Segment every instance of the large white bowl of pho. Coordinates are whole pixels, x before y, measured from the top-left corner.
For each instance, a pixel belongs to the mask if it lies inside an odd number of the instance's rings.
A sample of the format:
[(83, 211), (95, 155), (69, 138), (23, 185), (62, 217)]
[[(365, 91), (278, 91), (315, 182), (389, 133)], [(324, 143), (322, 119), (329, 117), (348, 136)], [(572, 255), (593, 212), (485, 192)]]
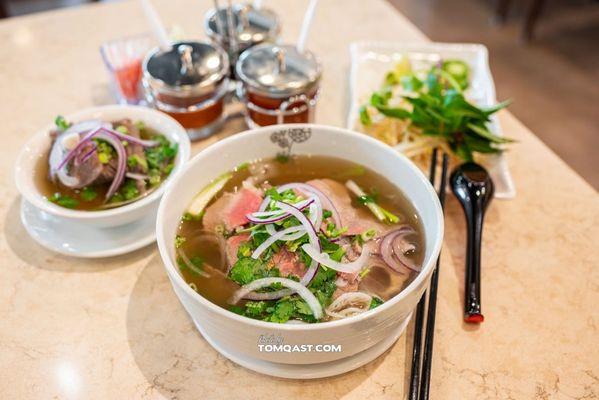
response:
[[(374, 139), (347, 130), (320, 125), (290, 124), (262, 128), (239, 134), (212, 145), (193, 158), (175, 178), (160, 203), (157, 221), (157, 241), (166, 270), (179, 299), (207, 340), (224, 354), (238, 360), (244, 358), (287, 364), (306, 364), (328, 362), (355, 355), (398, 333), (406, 323), (427, 285), (442, 243), (443, 231), (442, 213), (436, 194), (424, 175), (411, 161)], [(337, 345), (327, 353), (309, 345)]]
[(55, 121), (34, 135), (26, 144), (18, 157), (15, 174), (17, 187), (23, 197), (36, 207), (54, 215), (100, 227), (110, 227), (130, 223), (156, 211), (158, 203), (167, 183), (189, 158), (190, 144), (185, 129), (176, 121), (164, 113), (144, 107), (113, 105), (90, 108), (65, 117), (57, 116)]

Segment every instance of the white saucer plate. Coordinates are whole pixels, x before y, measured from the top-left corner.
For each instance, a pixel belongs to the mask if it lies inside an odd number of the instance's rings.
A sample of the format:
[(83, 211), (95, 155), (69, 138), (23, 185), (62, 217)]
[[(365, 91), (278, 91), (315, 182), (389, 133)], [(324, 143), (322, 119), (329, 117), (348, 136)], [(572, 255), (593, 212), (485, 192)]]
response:
[(38, 209), (22, 198), (20, 216), (25, 229), (34, 240), (44, 247), (52, 251), (69, 256), (85, 258), (98, 258), (115, 256), (125, 254), (149, 245), (155, 241), (156, 212), (150, 213), (145, 217), (132, 223), (120, 226), (108, 228), (102, 228), (94, 227), (63, 218), (55, 216)]
[[(479, 44), (447, 43), (407, 43), (362, 41), (352, 43), (350, 47), (351, 57), (350, 89), (351, 95), (350, 109), (346, 125), (350, 129), (360, 131), (359, 114), (359, 107), (367, 101), (374, 90), (380, 88), (382, 78), (388, 71), (392, 69), (400, 58), (406, 56), (417, 69), (428, 68), (443, 59), (461, 59), (471, 67), (472, 76), (470, 88), (464, 93), (469, 99), (480, 106), (487, 107), (497, 104), (494, 81), (489, 67), (488, 52), (485, 46)], [(481, 156), (478, 161), (489, 171), (495, 184), (495, 197), (502, 199), (513, 199), (516, 194), (515, 186), (509, 170), (505, 154)], [(496, 116), (492, 116), (489, 128), (496, 135), (503, 136), (499, 122)]]

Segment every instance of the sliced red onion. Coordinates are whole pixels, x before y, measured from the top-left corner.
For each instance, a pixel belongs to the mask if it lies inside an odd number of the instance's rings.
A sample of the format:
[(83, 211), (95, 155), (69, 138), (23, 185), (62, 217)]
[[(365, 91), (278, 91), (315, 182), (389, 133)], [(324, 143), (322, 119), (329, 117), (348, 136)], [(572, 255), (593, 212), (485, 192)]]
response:
[(299, 220), (302, 226), (304, 227), (308, 234), (310, 243), (314, 246), (319, 242), (316, 229), (311, 222), (299, 209), (294, 206), (290, 204), (277, 201), (275, 204), (277, 207), (283, 210), (292, 215)]
[(130, 172), (126, 172), (126, 177), (137, 180), (139, 180), (143, 181), (149, 179), (149, 176), (144, 174)]
[[(315, 228), (316, 227), (320, 226), (322, 219), (322, 210), (320, 205), (320, 201), (317, 196), (313, 195), (307, 200), (305, 200), (307, 206), (308, 204), (310, 208), (309, 218)], [(301, 234), (297, 233), (291, 234), (283, 239), (281, 240), (294, 240), (304, 235), (305, 231)], [(273, 223), (266, 226), (267, 231), (270, 235), (274, 235), (277, 232)], [(293, 205), (301, 210), (305, 209), (305, 207), (301, 208), (299, 206), (302, 202)], [(282, 210), (278, 210), (279, 212)]]
[(266, 196), (263, 200), (258, 209), (258, 212), (264, 212), (270, 203), (271, 199), (270, 196)]
[(64, 131), (64, 134), (72, 134), (74, 133), (79, 134), (91, 131), (101, 127), (110, 128), (111, 124), (109, 122), (105, 122), (100, 120), (84, 120), (86, 121), (79, 122), (72, 125)]
[[(320, 250), (320, 243), (318, 239), (317, 232), (312, 224), (300, 210), (291, 205), (286, 203), (276, 202), (276, 206), (294, 216), (300, 221), (301, 225), (293, 227), (277, 232), (268, 239), (257, 248), (251, 256), (256, 259), (269, 247), (278, 240), (294, 240), (308, 233), (310, 243), (315, 246)], [(254, 300), (271, 300), (281, 298), (290, 294), (288, 290), (283, 289), (275, 292), (267, 293), (248, 293), (242, 297)], [(316, 260), (312, 260), (311, 264), (299, 283), (303, 286), (307, 286), (311, 282), (317, 271), (319, 265)], [(296, 237), (290, 235), (298, 235)]]
[(116, 130), (111, 129), (104, 126), (103, 125), (102, 130), (115, 136), (119, 139), (131, 143), (139, 145), (143, 147), (154, 147), (160, 144), (160, 142), (153, 140), (146, 140), (142, 139), (126, 134), (124, 134)]
[[(285, 235), (280, 238), (280, 240), (285, 241), (292, 241), (300, 238), (306, 235), (306, 231), (304, 227), (300, 225), (301, 229), (298, 229), (298, 231), (291, 233)], [(267, 232), (272, 235), (276, 234), (278, 232), (274, 229), (274, 225), (267, 225)]]
[(278, 192), (282, 192), (289, 189), (296, 189), (302, 192), (314, 194), (318, 196), (322, 204), (322, 208), (327, 209), (332, 212), (332, 217), (337, 227), (340, 228), (342, 227), (342, 222), (339, 214), (331, 199), (327, 196), (320, 190), (314, 186), (306, 183), (290, 183), (278, 187), (277, 190)]
[[(74, 148), (70, 150), (61, 162), (57, 165), (56, 169), (57, 171), (61, 169), (67, 165), (69, 161), (70, 161), (76, 156), (86, 143), (99, 133), (102, 128), (103, 127), (99, 127), (93, 130), (92, 130), (87, 133), (82, 137)], [(64, 140), (67, 136), (72, 134), (67, 131), (56, 140)]]
[[(285, 214), (285, 212), (279, 209), (280, 210), (262, 211), (257, 211), (247, 215), (249, 215), (256, 218), (265, 217), (270, 217), (272, 216)], [(312, 200), (310, 199), (306, 199), (294, 204), (295, 207), (300, 209), (301, 210), (305, 209), (305, 207), (309, 206), (312, 202)]]
[(50, 151), (49, 158), (49, 175), (51, 180), (54, 181), (56, 180), (56, 175), (58, 171), (58, 167), (62, 161), (67, 151), (62, 143), (65, 138), (64, 133), (56, 138), (54, 142)]
[(402, 243), (398, 241), (403, 241), (405, 236), (417, 233), (414, 229), (406, 224), (397, 229), (389, 232), (381, 239), (379, 250), (384, 262), (391, 268), (398, 272), (403, 274), (407, 273), (411, 270), (418, 272), (422, 269), (406, 257), (402, 250)]
[(304, 244), (302, 248), (312, 259), (323, 265), (339, 272), (356, 273), (362, 270), (367, 263), (370, 253), (366, 245), (363, 247), (361, 255), (355, 261), (348, 263), (342, 263), (332, 260), (328, 254), (322, 252), (318, 249), (309, 244)]
[[(78, 153), (74, 148), (67, 151), (64, 145), (64, 140), (69, 137), (76, 136), (78, 140), (77, 146), (81, 147), (94, 135), (89, 135), (90, 132), (95, 131), (102, 127), (111, 127), (110, 123), (97, 120), (87, 120), (73, 125), (67, 129), (56, 138), (50, 156), (50, 175), (51, 179), (55, 179), (56, 174), (59, 169), (65, 166), (68, 161), (65, 161), (65, 154), (66, 152), (68, 157), (72, 152), (71, 158)], [(85, 133), (89, 133), (82, 137), (80, 136)]]
[(251, 292), (243, 296), (244, 299), (252, 300), (257, 301), (265, 300), (266, 301), (279, 299), (283, 297), (288, 296), (294, 293), (292, 289), (282, 289), (272, 292)]
[(85, 154), (82, 157), (78, 157), (80, 163), (82, 164), (86, 162), (97, 150), (97, 145), (94, 143), (91, 149)]
[[(406, 238), (410, 233), (401, 234), (396, 237), (392, 242), (392, 247), (394, 254), (399, 255), (405, 255), (410, 252), (415, 251), (416, 247), (414, 243), (408, 241)], [(411, 232), (414, 234), (417, 232)]]
[(295, 226), (279, 231), (271, 236), (255, 249), (251, 256), (252, 258), (257, 259), (261, 256), (264, 251), (266, 250), (273, 244), (277, 241), (282, 240), (283, 237), (288, 234), (293, 233), (304, 230), (304, 227), (300, 226)]
[(311, 198), (314, 199), (314, 203), (310, 204), (310, 213), (309, 211), (310, 220), (315, 228), (320, 228), (322, 223), (323, 215), (322, 205), (320, 200), (317, 195), (312, 195)]
[[(109, 128), (109, 124), (93, 121), (89, 121), (75, 125), (63, 133), (59, 138), (64, 135), (79, 134), (85, 132), (82, 127), (88, 128), (95, 125), (95, 128), (90, 130), (81, 138), (76, 146), (68, 152), (68, 153), (56, 167), (56, 172), (62, 168), (78, 154), (83, 146), (91, 139), (98, 136), (99, 133), (106, 133), (118, 139), (140, 145), (144, 147), (152, 147), (158, 145), (159, 141), (148, 140), (144, 140), (130, 136)], [(55, 172), (51, 171), (51, 177)]]
[(252, 217), (256, 219), (268, 217), (276, 217), (286, 214), (281, 210), (275, 210), (271, 211), (268, 211), (256, 212), (249, 214), (246, 215), (247, 218)]
[(125, 177), (126, 169), (126, 162), (127, 158), (126, 151), (123, 145), (120, 140), (113, 135), (109, 133), (103, 132), (98, 132), (95, 136), (109, 143), (115, 150), (117, 154), (117, 166), (114, 178), (106, 194), (105, 199), (107, 200), (111, 198), (116, 192), (122, 183)]
[(65, 186), (71, 188), (78, 188), (82, 186), (80, 181), (79, 179), (69, 175), (64, 167), (63, 169), (58, 170), (56, 174), (56, 175), (61, 183)]
[[(318, 238), (317, 231), (310, 220), (308, 220), (302, 212), (291, 205), (286, 203), (276, 202), (276, 206), (294, 215), (304, 227), (309, 237), (309, 242), (312, 247), (317, 248), (319, 253), (321, 250), (321, 246)], [(300, 282), (303, 285), (307, 285), (311, 282), (317, 271), (319, 265), (318, 261), (313, 259), (308, 270), (301, 279)]]
[[(55, 141), (49, 155), (50, 179), (54, 180), (58, 179), (64, 186), (72, 188), (79, 188), (89, 183), (87, 182), (82, 185), (79, 179), (68, 174), (66, 166), (63, 162), (65, 155), (72, 157), (76, 156), (78, 151), (84, 147), (85, 143), (82, 144), (79, 133), (75, 132), (69, 133), (65, 132), (58, 137)], [(72, 141), (73, 145), (71, 150), (66, 150), (67, 141)], [(76, 152), (75, 149), (79, 149)]]
[[(267, 225), (266, 226), (266, 230), (269, 235), (274, 235), (278, 232), (277, 231), (275, 228), (274, 224), (269, 224)], [(305, 230), (302, 230), (302, 235), (305, 234)]]
[(321, 304), (311, 291), (309, 290), (299, 282), (285, 278), (261, 278), (253, 281), (243, 286), (239, 290), (238, 289), (230, 300), (231, 305), (236, 303), (250, 293), (263, 288), (268, 287), (276, 283), (280, 284), (290, 289), (304, 299), (310, 308), (314, 317), (319, 320), (323, 316), (323, 312)]
[[(259, 218), (266, 216), (263, 214), (272, 213), (274, 212), (258, 212), (246, 215), (246, 218), (251, 222), (257, 224), (269, 224), (281, 221), (291, 216), (292, 214), (283, 210), (277, 210), (278, 215), (273, 213), (265, 218)], [(314, 202), (314, 197), (309, 199), (301, 202), (294, 205), (300, 211), (304, 209)], [(283, 212), (283, 214), (280, 213)]]

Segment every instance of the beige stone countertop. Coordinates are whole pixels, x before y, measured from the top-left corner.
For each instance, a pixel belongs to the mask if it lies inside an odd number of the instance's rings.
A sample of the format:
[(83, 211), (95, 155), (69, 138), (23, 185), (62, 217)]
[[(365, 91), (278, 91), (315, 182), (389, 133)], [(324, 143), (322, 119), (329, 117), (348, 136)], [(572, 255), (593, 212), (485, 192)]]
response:
[[(97, 48), (103, 41), (148, 30), (138, 4), (134, 1), (91, 5), (1, 21), (0, 26), (0, 369), (0, 399), (288, 399), (292, 398), (347, 399), (395, 399), (405, 397), (409, 367), (409, 335), (404, 335), (390, 350), (373, 362), (353, 372), (327, 379), (300, 381), (270, 378), (244, 369), (223, 358), (204, 341), (174, 295), (155, 246), (110, 259), (88, 260), (69, 258), (45, 250), (29, 238), (19, 219), (20, 198), (13, 182), (13, 168), (17, 152), (29, 136), (60, 113), (67, 114), (88, 106), (111, 103), (108, 79)], [(508, 112), (499, 114), (503, 130), (519, 141), (507, 155), (519, 195), (512, 201), (493, 201), (488, 212), (483, 243), (483, 298), (486, 321), (476, 329), (462, 322), (465, 238), (463, 213), (453, 196), (448, 199), (445, 243), (443, 251), (432, 384), (432, 399), (596, 399), (599, 395), (599, 205), (597, 193)], [(316, 122), (343, 127), (348, 107), (349, 42), (357, 40), (427, 41), (419, 31), (383, 0), (321, 0), (308, 45), (321, 58), (324, 67), (323, 90)], [(206, 0), (153, 0), (167, 25), (179, 25), (190, 37), (202, 37), (203, 16), (213, 2)], [(271, 0), (264, 3), (275, 8), (282, 18), (284, 39), (291, 41), (297, 36), (307, 0)], [(228, 134), (222, 133), (194, 147), (194, 152)]]

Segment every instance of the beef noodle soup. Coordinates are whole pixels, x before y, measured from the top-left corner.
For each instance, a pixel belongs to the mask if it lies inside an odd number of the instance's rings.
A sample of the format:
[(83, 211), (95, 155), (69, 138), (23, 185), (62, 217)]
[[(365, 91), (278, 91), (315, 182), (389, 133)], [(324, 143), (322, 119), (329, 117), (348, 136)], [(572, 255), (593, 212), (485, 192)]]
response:
[(50, 132), (53, 141), (47, 157), (40, 159), (36, 168), (36, 183), (41, 193), (49, 200), (62, 207), (84, 210), (100, 210), (122, 206), (137, 201), (155, 190), (171, 172), (177, 152), (177, 145), (172, 143), (163, 135), (146, 126), (140, 121), (125, 119), (110, 122), (91, 120), (71, 124), (59, 117), (56, 120), (56, 129)]
[(399, 293), (415, 276), (421, 268), (424, 256), (424, 239), (420, 220), (414, 208), (399, 190), (382, 176), (358, 164), (336, 158), (317, 156), (295, 156), (287, 159), (268, 159), (244, 164), (216, 179), (197, 194), (182, 217), (175, 245), (177, 263), (184, 278), (191, 287), (208, 300), (224, 308), (250, 318), (279, 323), (294, 322), (312, 323), (345, 318), (360, 314), (378, 306)]

